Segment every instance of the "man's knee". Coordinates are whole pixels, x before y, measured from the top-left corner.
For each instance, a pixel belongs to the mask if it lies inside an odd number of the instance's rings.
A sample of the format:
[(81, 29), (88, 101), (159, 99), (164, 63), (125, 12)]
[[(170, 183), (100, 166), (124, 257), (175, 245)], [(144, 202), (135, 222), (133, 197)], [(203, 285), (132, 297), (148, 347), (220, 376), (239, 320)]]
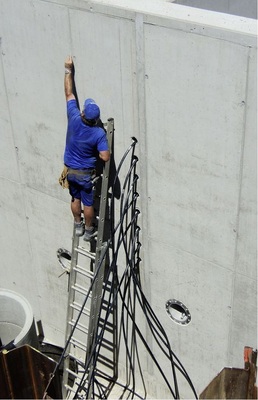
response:
[(74, 202), (77, 203), (75, 202), (80, 203), (81, 201), (82, 200), (74, 197), (73, 197), (71, 198), (71, 202)]
[(89, 213), (91, 213), (93, 209), (93, 205), (87, 206), (88, 205), (84, 205), (84, 212)]

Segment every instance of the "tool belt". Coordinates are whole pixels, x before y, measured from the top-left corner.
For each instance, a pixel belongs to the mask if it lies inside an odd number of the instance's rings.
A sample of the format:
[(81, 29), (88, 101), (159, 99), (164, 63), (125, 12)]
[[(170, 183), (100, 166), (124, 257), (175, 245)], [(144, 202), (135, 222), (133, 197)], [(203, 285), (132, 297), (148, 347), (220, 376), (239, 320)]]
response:
[(65, 165), (63, 170), (61, 174), (59, 180), (59, 184), (63, 187), (61, 188), (68, 189), (69, 187), (69, 183), (67, 177), (70, 172), (70, 174), (81, 175), (90, 175), (94, 183), (96, 176), (96, 170), (94, 169), (74, 169), (70, 168)]
[(92, 176), (96, 175), (96, 170), (94, 169), (73, 169), (69, 167), (68, 168), (68, 172), (67, 172), (68, 174), (81, 175), (88, 175)]
[(67, 189), (69, 188), (69, 184), (67, 178), (68, 170), (67, 166), (64, 166), (64, 168), (59, 178), (59, 184), (63, 187), (61, 188)]

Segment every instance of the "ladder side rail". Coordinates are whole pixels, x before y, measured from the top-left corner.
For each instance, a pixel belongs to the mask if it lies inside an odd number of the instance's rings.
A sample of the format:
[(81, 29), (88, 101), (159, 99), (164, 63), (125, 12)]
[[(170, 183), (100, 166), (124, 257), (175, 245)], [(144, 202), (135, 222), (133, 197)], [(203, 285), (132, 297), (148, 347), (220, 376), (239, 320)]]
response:
[[(74, 226), (73, 233), (72, 248), (71, 261), (69, 277), (69, 285), (68, 298), (67, 313), (66, 322), (72, 320), (73, 316), (73, 309), (69, 306), (74, 302), (75, 296), (75, 292), (72, 288), (76, 281), (77, 273), (75, 269), (78, 259), (78, 253), (72, 250), (79, 245), (79, 238), (75, 234), (75, 228)], [(68, 372), (70, 359), (69, 354), (70, 353), (71, 341), (67, 342), (66, 350), (64, 356), (63, 380), (63, 397), (66, 398), (67, 390), (66, 386), (68, 383)], [(66, 325), (65, 340), (65, 344), (71, 335), (72, 327), (68, 322)]]
[[(114, 120), (109, 118), (107, 125), (107, 133), (110, 152), (110, 160), (105, 163), (101, 191), (101, 197), (99, 219), (99, 226), (97, 239), (95, 268), (99, 268), (98, 273), (98, 277), (95, 282), (92, 289), (92, 299), (89, 326), (87, 347), (86, 364), (89, 359), (89, 374), (92, 374), (94, 366), (94, 358), (91, 354), (96, 338), (100, 311), (105, 268), (106, 257), (102, 260), (102, 264), (99, 266), (100, 261), (103, 257), (103, 251), (106, 252), (107, 243), (103, 243), (104, 228), (105, 224), (107, 203), (109, 184), (110, 167), (112, 154), (112, 145), (114, 129)], [(92, 394), (94, 382), (90, 384), (88, 396), (90, 398)]]
[[(105, 163), (104, 167), (102, 184), (101, 189), (100, 214), (99, 212), (99, 223), (97, 239), (96, 252), (95, 267), (96, 269), (101, 258), (101, 248), (103, 244), (103, 240), (104, 228), (106, 213), (106, 209), (108, 190), (109, 180), (110, 164), (110, 160)], [(99, 276), (97, 281), (98, 285), (94, 284), (92, 290), (92, 296), (91, 309), (90, 313), (91, 317), (89, 323), (88, 345), (87, 346), (88, 352), (86, 356), (86, 361), (90, 353), (90, 350), (92, 346), (92, 341), (94, 341), (93, 335), (93, 331), (95, 331), (95, 324), (97, 320), (96, 313), (100, 312), (96, 308), (96, 302), (92, 300), (97, 296), (101, 296), (104, 273), (105, 258), (102, 263), (102, 267), (99, 271)], [(114, 126), (114, 120), (109, 118), (107, 126), (107, 130), (108, 140), (110, 152), (112, 151), (112, 145)], [(112, 153), (110, 157), (111, 160)]]
[(108, 196), (110, 168), (111, 162), (112, 152), (112, 148), (114, 129), (114, 119), (110, 118), (107, 123), (107, 135), (108, 143), (110, 151), (110, 157), (109, 161), (106, 162), (103, 169), (103, 174), (101, 190), (101, 197), (99, 213), (99, 220), (97, 240), (96, 248), (99, 249), (103, 242), (104, 229), (105, 225), (106, 214), (107, 196)]

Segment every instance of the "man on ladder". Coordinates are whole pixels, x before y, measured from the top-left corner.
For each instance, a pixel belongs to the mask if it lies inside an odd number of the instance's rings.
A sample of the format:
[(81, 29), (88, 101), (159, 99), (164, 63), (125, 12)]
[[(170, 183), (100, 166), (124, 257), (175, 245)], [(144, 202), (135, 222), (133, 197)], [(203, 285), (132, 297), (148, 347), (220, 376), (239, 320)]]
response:
[[(75, 85), (74, 80), (74, 63), (70, 55), (65, 62), (65, 76), (64, 81), (65, 95), (67, 103), (67, 111), (68, 123), (64, 156), (64, 163), (67, 168), (67, 178), (69, 185), (69, 192), (71, 196), (71, 210), (74, 217), (75, 231), (76, 236), (84, 236), (84, 240), (90, 241), (94, 234), (94, 228), (92, 224), (94, 215), (93, 200), (93, 185), (92, 181), (95, 175), (97, 158), (98, 157), (105, 162), (109, 161), (110, 155), (106, 134), (103, 128), (99, 127), (98, 123), (100, 115), (100, 109), (93, 99), (85, 99), (83, 111), (79, 110), (74, 92)], [(83, 209), (85, 225), (81, 217), (82, 207), (81, 209), (81, 202), (84, 207)]]

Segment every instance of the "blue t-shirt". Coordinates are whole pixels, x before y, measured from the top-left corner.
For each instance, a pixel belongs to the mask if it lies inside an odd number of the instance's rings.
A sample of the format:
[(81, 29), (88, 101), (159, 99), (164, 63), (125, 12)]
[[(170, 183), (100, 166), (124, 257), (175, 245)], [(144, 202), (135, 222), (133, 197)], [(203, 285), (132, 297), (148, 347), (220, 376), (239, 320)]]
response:
[(66, 145), (64, 155), (64, 164), (69, 167), (75, 169), (95, 168), (98, 155), (99, 152), (108, 150), (108, 144), (105, 130), (97, 126), (89, 126), (82, 122), (80, 111), (77, 106), (76, 100), (72, 99), (67, 102), (67, 111), (68, 123), (66, 139)]

